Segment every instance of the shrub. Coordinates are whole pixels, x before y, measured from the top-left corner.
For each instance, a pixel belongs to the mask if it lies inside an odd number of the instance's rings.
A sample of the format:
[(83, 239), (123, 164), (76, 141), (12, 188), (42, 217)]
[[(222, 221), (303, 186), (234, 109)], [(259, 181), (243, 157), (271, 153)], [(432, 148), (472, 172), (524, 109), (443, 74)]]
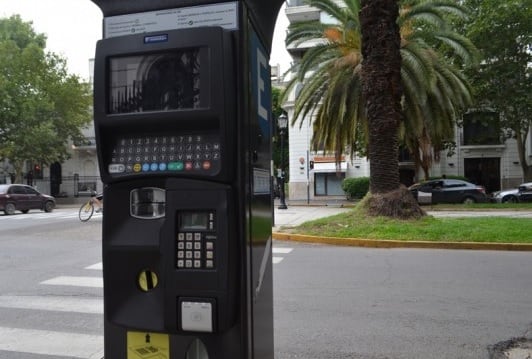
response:
[(368, 193), (369, 189), (369, 177), (357, 177), (355, 178), (347, 178), (342, 181), (342, 188), (346, 195), (347, 199), (360, 199), (364, 197)]

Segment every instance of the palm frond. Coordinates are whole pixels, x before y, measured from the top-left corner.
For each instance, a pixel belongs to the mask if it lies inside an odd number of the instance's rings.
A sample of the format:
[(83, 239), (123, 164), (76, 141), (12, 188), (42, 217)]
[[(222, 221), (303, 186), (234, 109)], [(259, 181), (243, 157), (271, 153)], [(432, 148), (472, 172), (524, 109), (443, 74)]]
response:
[[(423, 161), (424, 168), (432, 161), (433, 151), (431, 145), (437, 150), (442, 147), (442, 142), (452, 136), (457, 115), (471, 102), (471, 90), (462, 70), (463, 65), (473, 64), (478, 53), (470, 41), (453, 30), (449, 18), (465, 18), (468, 12), (454, 0), (403, 0), (404, 7), (398, 20), (402, 33), (401, 56), (402, 60), (401, 77), (403, 92), (402, 104), (404, 119), (400, 129), (401, 140), (408, 146), (417, 161)], [(347, 149), (353, 150), (361, 142), (367, 141), (368, 127), (361, 83), (361, 39), (359, 15), (361, 0), (342, 0), (339, 6), (336, 0), (307, 0), (308, 4), (315, 7), (332, 19), (332, 23), (322, 24), (316, 21), (290, 26), (286, 44), (318, 44), (306, 51), (299, 64), (293, 67), (295, 75), (289, 83), (286, 91), (292, 91), (298, 86), (302, 86), (294, 103), (294, 114), (292, 124), (299, 122), (301, 127), (305, 118), (312, 117), (314, 131), (311, 143), (315, 147), (336, 153), (337, 159)]]

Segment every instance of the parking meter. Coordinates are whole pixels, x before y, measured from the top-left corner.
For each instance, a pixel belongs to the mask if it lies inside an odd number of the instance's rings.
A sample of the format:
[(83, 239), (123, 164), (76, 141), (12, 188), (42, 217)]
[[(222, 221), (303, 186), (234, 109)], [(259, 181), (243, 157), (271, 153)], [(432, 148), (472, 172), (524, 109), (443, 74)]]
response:
[(273, 310), (271, 246), (272, 207), (270, 163), (271, 153), (271, 98), (268, 60), (275, 20), (282, 1), (265, 4), (264, 0), (219, 2), (191, 0), (155, 0), (145, 1), (93, 0), (103, 11), (103, 39), (97, 43), (94, 72), (94, 119), (101, 179), (105, 184), (104, 195), (106, 206), (102, 229), (104, 296), (104, 325), (105, 359), (164, 359), (273, 358)]

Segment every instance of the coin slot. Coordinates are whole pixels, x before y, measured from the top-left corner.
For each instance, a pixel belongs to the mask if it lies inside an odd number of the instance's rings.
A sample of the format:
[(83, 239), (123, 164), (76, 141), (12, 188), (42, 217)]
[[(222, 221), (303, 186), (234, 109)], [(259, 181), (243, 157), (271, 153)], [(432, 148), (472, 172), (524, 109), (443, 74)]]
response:
[(156, 288), (158, 284), (158, 277), (156, 273), (148, 269), (146, 269), (139, 273), (137, 280), (140, 290), (144, 292), (148, 292)]

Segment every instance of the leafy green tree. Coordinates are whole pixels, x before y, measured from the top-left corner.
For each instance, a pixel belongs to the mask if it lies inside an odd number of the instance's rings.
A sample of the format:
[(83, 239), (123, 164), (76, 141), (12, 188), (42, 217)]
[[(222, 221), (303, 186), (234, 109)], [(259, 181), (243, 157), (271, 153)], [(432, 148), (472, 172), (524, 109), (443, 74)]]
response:
[(508, 128), (512, 130), (510, 135), (516, 139), (520, 164), (522, 168), (524, 178), (528, 181), (532, 181), (532, 164), (527, 162), (526, 147), (527, 139), (532, 128), (532, 3), (528, 0), (506, 0), (502, 2), (495, 0), (464, 0), (465, 4), (470, 7), (473, 14), (473, 21), (465, 25), (468, 36), (482, 52), (483, 59), (479, 71), (472, 72), (472, 81), (477, 101), (476, 109), (499, 112), (501, 129), (506, 136)]
[(78, 77), (67, 73), (65, 60), (59, 56), (45, 50), (46, 35), (34, 33), (31, 22), (23, 22), (19, 15), (8, 18), (0, 19), (0, 159), (7, 159), (14, 166), (16, 178), (19, 182), (25, 162), (36, 163), (48, 165), (56, 161), (62, 161), (68, 156), (67, 145), (69, 140), (76, 141), (82, 139), (81, 129), (91, 121), (90, 109), (92, 98), (89, 84), (81, 82)]

